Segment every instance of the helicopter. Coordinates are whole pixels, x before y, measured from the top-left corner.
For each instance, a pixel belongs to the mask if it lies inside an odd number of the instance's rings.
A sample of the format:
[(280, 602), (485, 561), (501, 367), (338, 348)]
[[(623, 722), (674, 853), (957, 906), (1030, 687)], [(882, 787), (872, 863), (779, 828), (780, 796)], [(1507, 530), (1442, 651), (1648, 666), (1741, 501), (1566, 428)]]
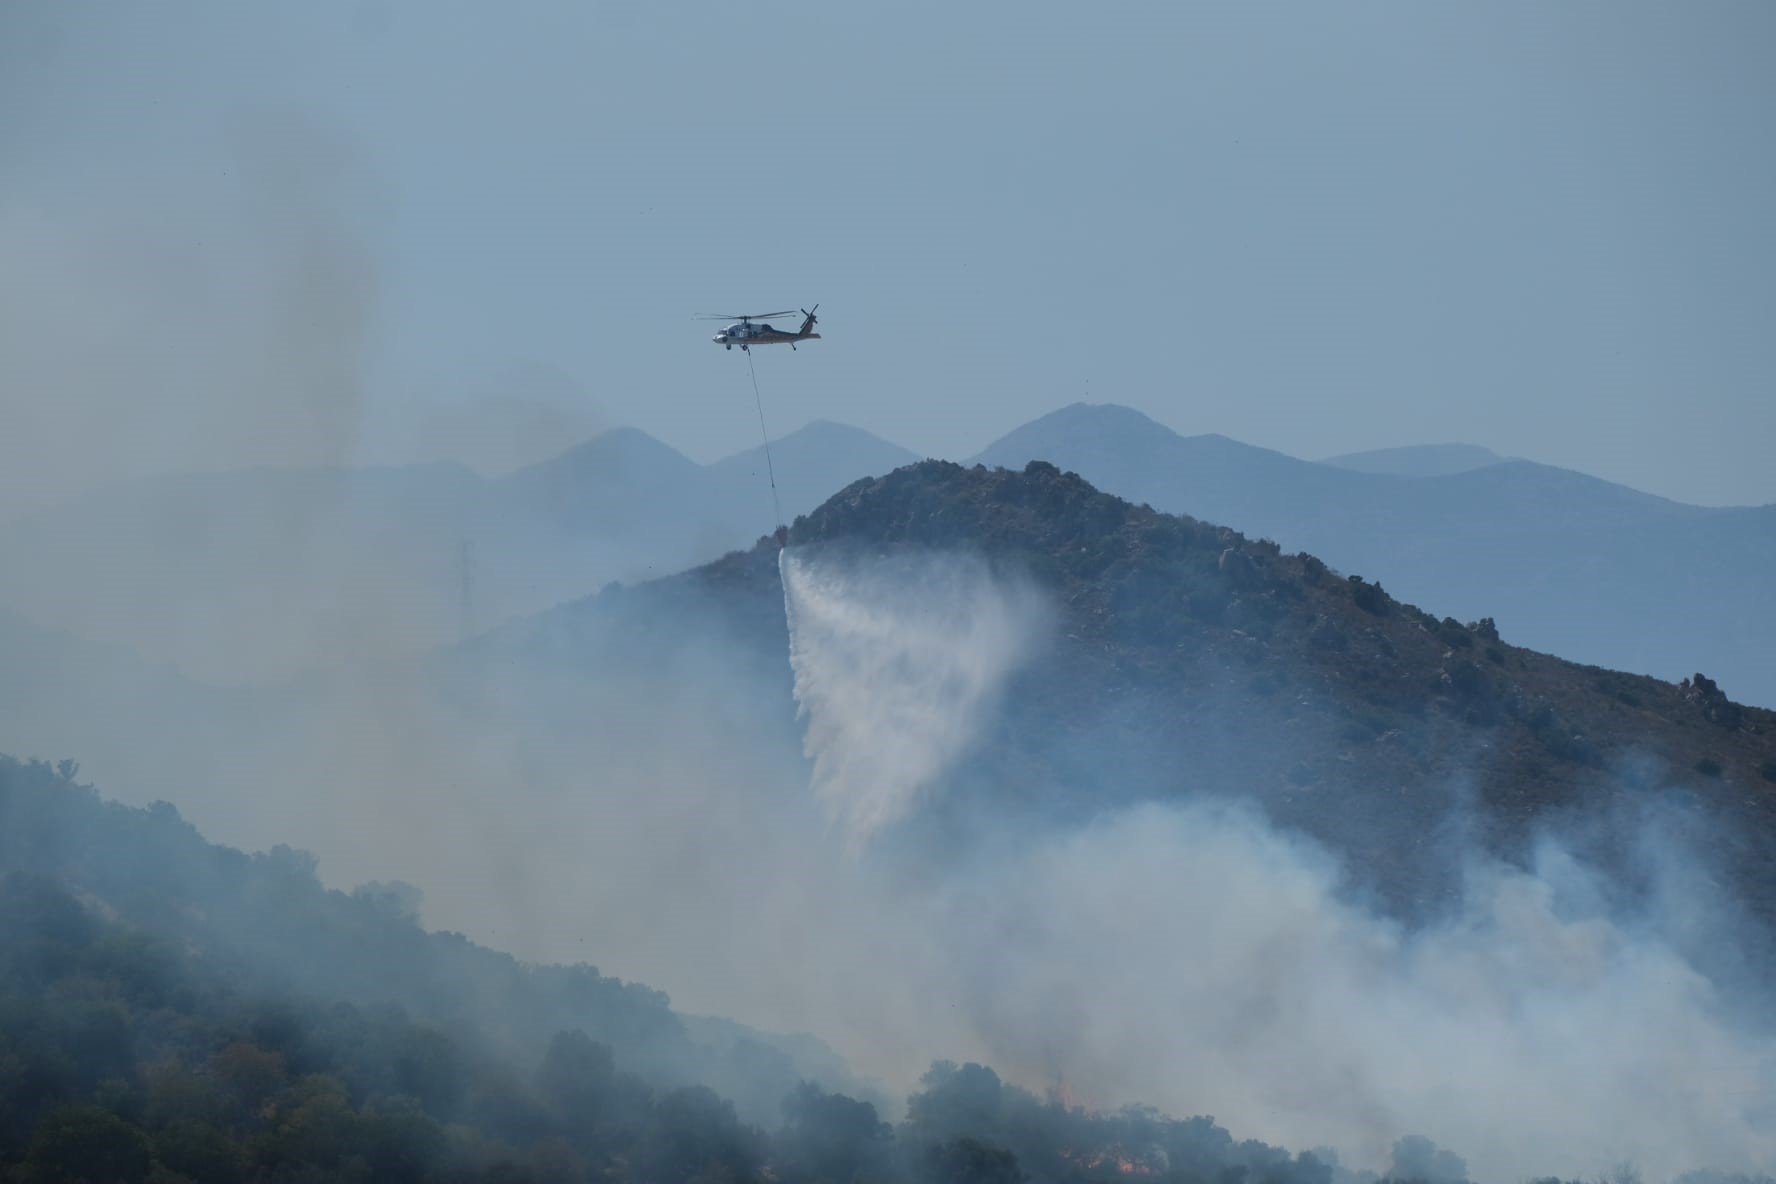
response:
[(796, 309), (754, 314), (706, 314), (698, 319), (725, 320), (731, 322), (711, 339), (730, 351), (736, 344), (747, 353), (753, 345), (788, 343), (793, 350), (797, 341), (820, 339), (821, 334), (811, 331), (818, 320), (814, 313), (819, 307), (818, 302), (813, 309), (801, 309), (804, 319), (798, 331), (793, 333), (777, 329), (767, 323), (762, 323), (766, 318), (791, 315)]

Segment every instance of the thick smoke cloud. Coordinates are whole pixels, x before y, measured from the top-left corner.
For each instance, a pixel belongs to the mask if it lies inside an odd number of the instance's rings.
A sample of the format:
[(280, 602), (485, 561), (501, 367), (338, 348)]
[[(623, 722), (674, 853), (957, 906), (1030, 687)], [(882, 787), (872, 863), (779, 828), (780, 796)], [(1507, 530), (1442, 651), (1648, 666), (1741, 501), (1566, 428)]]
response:
[(587, 386), (565, 371), (536, 362), (505, 367), (444, 390), (429, 393), (422, 407), (382, 404), (371, 408), (359, 451), (368, 464), (460, 463), (484, 476), (497, 476), (553, 458), (572, 445), (593, 438), (615, 426)]
[(0, 193), (0, 351), (0, 407), (10, 428), (0, 440), (0, 519), (91, 488), (139, 475), (266, 464), (340, 464), (352, 461), (377, 334), (381, 279), (373, 250), (374, 183), (348, 142), (320, 123), (274, 113), (243, 113), (222, 133), (224, 145), (204, 173), (172, 184), (141, 176), (124, 187), (86, 188), (75, 198), (12, 186)]
[[(138, 161), (142, 174), (60, 192), (55, 169), (0, 189), (0, 420), (0, 515), (9, 548), (26, 559), (0, 572), (0, 596), (27, 619), (124, 646), (219, 683), (264, 680), (347, 659), (369, 648), (417, 647), (437, 639), (439, 611), (415, 595), (448, 585), (451, 575), (410, 537), (392, 538), (361, 514), (353, 476), (382, 333), (384, 276), (377, 248), (379, 182), (350, 139), (322, 120), (246, 106), (204, 132), (188, 172), (171, 178)], [(239, 486), (210, 485), (193, 473), (299, 468)]]
[(1482, 1180), (1545, 1173), (1590, 1174), (1624, 1159), (1661, 1178), (1699, 1163), (1767, 1167), (1776, 1151), (1776, 1133), (1758, 1120), (1776, 1068), (1776, 1045), (1731, 1028), (1717, 989), (1658, 937), (1590, 910), (1560, 883), (1558, 850), (1527, 874), (1476, 861), (1460, 915), (1424, 931), (1408, 932), (1341, 899), (1337, 866), (1321, 850), (1279, 834), (1250, 814), (1213, 805), (1143, 806), (1050, 842), (997, 872), (973, 897), (948, 953), (968, 968), (972, 1016), (994, 1062), (1013, 1073), (1062, 1079), (1083, 1098), (1148, 1101), (1172, 1110), (1212, 1112), (1235, 1129), (1297, 1146), (1334, 1145), (1352, 1162), (1374, 1164), (1401, 1133), (1421, 1132), (1464, 1155)]

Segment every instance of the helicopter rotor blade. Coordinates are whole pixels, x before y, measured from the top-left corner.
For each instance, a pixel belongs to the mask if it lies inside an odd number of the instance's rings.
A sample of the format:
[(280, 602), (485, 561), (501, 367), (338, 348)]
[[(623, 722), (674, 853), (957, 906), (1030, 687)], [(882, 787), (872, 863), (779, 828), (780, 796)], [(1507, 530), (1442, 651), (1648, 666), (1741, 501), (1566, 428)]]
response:
[(748, 314), (698, 314), (696, 319), (742, 321), (758, 320), (793, 315), (794, 309)]

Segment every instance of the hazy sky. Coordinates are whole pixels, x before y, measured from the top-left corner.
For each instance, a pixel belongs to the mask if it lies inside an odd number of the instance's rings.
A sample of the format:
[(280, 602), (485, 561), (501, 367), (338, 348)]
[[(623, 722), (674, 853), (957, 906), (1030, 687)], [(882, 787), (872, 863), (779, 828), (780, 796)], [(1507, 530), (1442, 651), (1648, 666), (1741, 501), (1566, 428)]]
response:
[(306, 5), (13, 3), (0, 8), (0, 404), (9, 424), (0, 497), (125, 472), (193, 464), (383, 457), (511, 430), (562, 443), (612, 423), (635, 424), (703, 461), (753, 444), (758, 436), (744, 357), (718, 349), (695, 314), (820, 304), (822, 343), (755, 355), (773, 429), (836, 418), (934, 455), (967, 455), (1017, 424), (1076, 399), (1131, 404), (1185, 434), (1212, 431), (1308, 457), (1394, 444), (1463, 440), (1702, 502), (1776, 502), (1776, 72), (1776, 8), (1764, 3), (1226, 4), (464, 4), (363, 1)]

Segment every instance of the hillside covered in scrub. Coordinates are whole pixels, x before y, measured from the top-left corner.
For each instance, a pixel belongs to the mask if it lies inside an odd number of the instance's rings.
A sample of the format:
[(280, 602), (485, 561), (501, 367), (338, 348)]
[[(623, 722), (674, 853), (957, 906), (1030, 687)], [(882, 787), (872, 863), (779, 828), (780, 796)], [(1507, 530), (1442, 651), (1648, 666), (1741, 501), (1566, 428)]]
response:
[[(1703, 672), (1678, 683), (1576, 664), (1512, 644), (1488, 618), (1464, 622), (1395, 599), (1382, 585), (1228, 528), (1127, 503), (1041, 461), (1019, 471), (927, 461), (850, 485), (790, 528), (789, 554), (810, 556), (935, 551), (974, 554), (1035, 585), (1058, 611), (1044, 647), (1011, 678), (1000, 721), (916, 824), (925, 829), (986, 827), (1033, 812), (1076, 820), (1126, 802), (1208, 793), (1258, 802), (1273, 819), (1324, 839), (1405, 915), (1423, 915), (1454, 890), (1461, 852), (1470, 844), (1522, 861), (1543, 829), (1562, 828), (1633, 891), (1641, 878), (1631, 836), (1650, 821), (1718, 864), (1737, 897), (1767, 925), (1776, 921), (1776, 713), (1737, 704)], [(684, 620), (749, 641), (761, 669), (779, 669), (786, 644), (777, 545), (762, 539), (757, 547), (684, 574), (587, 598), (494, 635), (482, 649), (547, 655), (564, 669), (645, 662), (680, 642)]]
[[(249, 1181), (661, 1181), (924, 1184), (1087, 1184), (1136, 1176), (1180, 1183), (1333, 1184), (1335, 1159), (1238, 1139), (1206, 1116), (1178, 1121), (1138, 1107), (1104, 1115), (1014, 1087), (980, 1064), (935, 1063), (892, 1125), (866, 1095), (806, 1076), (761, 1038), (711, 1048), (653, 991), (603, 977), (589, 967), (530, 967), (449, 934), (425, 933), (404, 910), (401, 885), (372, 885), (350, 895), (321, 889), (304, 854), (286, 849), (255, 856), (207, 844), (167, 806), (137, 810), (104, 801), (63, 768), (0, 758), (0, 1180), (231, 1184)], [(1402, 1173), (1435, 1168), (1440, 1184), (1460, 1178), (1460, 1160), (1419, 1138), (1404, 1138), (1395, 1155)]]

